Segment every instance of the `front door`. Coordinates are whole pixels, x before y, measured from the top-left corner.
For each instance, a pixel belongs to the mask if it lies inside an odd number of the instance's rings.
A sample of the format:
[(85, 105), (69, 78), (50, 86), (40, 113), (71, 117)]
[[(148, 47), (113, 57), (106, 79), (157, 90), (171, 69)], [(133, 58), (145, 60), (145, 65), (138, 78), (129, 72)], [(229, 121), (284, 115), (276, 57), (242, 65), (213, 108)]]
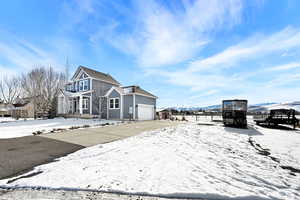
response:
[(73, 103), (74, 107), (74, 113), (78, 112), (77, 111), (77, 100), (75, 99), (73, 100), (74, 104)]

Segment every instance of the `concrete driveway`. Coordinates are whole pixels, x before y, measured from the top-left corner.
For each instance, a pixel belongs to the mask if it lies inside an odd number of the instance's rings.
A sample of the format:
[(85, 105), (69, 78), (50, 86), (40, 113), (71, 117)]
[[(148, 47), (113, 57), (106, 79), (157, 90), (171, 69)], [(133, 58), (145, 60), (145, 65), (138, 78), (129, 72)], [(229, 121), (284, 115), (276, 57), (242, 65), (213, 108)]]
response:
[(73, 130), (57, 133), (47, 134), (39, 136), (29, 136), (17, 138), (5, 139), (0, 139), (0, 179), (13, 176), (27, 171), (38, 165), (50, 162), (55, 159), (86, 147), (93, 146), (93, 145), (106, 143), (133, 136), (145, 131), (149, 131), (179, 124), (177, 122), (163, 121), (144, 121), (142, 122), (134, 122), (111, 126)]

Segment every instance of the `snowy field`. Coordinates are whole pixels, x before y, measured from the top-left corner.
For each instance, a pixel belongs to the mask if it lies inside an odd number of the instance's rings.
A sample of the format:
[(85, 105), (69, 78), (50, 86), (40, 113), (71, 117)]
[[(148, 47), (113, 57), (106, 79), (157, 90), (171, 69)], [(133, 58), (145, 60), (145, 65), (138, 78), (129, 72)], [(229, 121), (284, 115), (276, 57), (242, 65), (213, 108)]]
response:
[(88, 125), (89, 126), (95, 126), (108, 123), (111, 124), (119, 123), (116, 121), (106, 120), (92, 119), (66, 118), (60, 118), (41, 120), (14, 120), (11, 118), (7, 118), (5, 119), (0, 119), (1, 120), (6, 120), (7, 123), (0, 123), (0, 139), (8, 138), (12, 138), (25, 136), (32, 135), (34, 131), (35, 132), (40, 131), (44, 133), (50, 132), (51, 130), (56, 129), (67, 129), (73, 127), (80, 127)]
[[(0, 123), (5, 123), (10, 122), (17, 121), (17, 120), (11, 117), (0, 117)], [(20, 118), (19, 121), (29, 120), (33, 120), (33, 118), (25, 118), (27, 119)]]
[[(220, 123), (206, 124), (207, 119), (200, 123), (190, 122), (175, 127), (165, 128), (159, 131), (146, 132), (137, 136), (107, 144), (93, 146), (79, 151), (62, 158), (55, 162), (39, 166), (32, 171), (18, 177), (4, 180), (0, 180), (0, 185), (7, 187), (35, 187), (81, 189), (89, 189), (102, 191), (121, 192), (132, 194), (148, 194), (166, 197), (186, 197), (213, 199), (241, 199), (245, 200), (270, 199), (286, 199), (293, 200), (300, 199), (300, 174), (282, 168), (281, 164), (300, 168), (299, 155), (299, 149), (300, 133), (296, 131), (288, 131), (267, 129), (252, 125), (254, 128), (244, 129), (226, 128)], [(268, 156), (258, 154), (257, 150), (249, 143), (249, 136), (263, 147), (270, 148), (271, 155), (278, 157), (279, 161), (275, 161)]]

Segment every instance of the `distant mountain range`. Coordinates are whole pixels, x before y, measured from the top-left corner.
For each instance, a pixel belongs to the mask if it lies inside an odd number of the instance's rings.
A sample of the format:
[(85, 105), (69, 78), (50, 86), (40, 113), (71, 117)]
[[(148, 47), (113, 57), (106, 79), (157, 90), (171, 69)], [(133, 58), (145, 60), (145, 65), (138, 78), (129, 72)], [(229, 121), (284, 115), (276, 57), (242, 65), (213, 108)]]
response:
[[(263, 103), (248, 105), (248, 111), (259, 112), (266, 112), (269, 110), (274, 109), (278, 109), (282, 108), (287, 109), (294, 109), (300, 112), (300, 101), (293, 101), (295, 102), (279, 103), (272, 102), (270, 103)], [(193, 107), (169, 107), (169, 109), (174, 109), (180, 111), (194, 111), (201, 110), (210, 111), (214, 111), (221, 110), (222, 106), (221, 104), (217, 104), (219, 105), (214, 105), (203, 107), (199, 107), (195, 106)]]

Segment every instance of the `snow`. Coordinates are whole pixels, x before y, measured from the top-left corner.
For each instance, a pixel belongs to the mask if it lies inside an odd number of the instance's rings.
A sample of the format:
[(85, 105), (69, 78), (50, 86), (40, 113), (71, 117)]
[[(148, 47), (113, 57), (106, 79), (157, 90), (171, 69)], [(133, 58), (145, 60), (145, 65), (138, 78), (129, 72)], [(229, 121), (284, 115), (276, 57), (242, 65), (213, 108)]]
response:
[(299, 112), (300, 112), (300, 102), (290, 102), (288, 103), (284, 103), (274, 104), (266, 106), (264, 106), (267, 110), (276, 109), (293, 109)]
[[(239, 129), (225, 127), (220, 123), (205, 124), (206, 120), (202, 122), (190, 122), (152, 132), (146, 132), (130, 138), (106, 144), (98, 145), (81, 150), (61, 158), (56, 162), (38, 166), (32, 171), (18, 177), (0, 181), (1, 187), (38, 187), (53, 188), (86, 189), (133, 194), (147, 194), (165, 197), (186, 197), (213, 199), (284, 199), (294, 200), (300, 199), (300, 174), (291, 175), (289, 171), (281, 168), (280, 164), (265, 156), (259, 154), (248, 142), (249, 137), (263, 143), (260, 145), (269, 145), (271, 153), (275, 152), (281, 159), (289, 158), (284, 163), (300, 168), (298, 160), (291, 158), (298, 154), (299, 149), (300, 133), (295, 133), (291, 136), (294, 140), (288, 139), (283, 141), (284, 137), (288, 138), (290, 131), (278, 131), (257, 128)], [(278, 140), (273, 138), (272, 134), (280, 134), (281, 141), (273, 142)], [(15, 180), (8, 184), (7, 180)]]
[[(118, 123), (117, 121), (107, 120), (91, 119), (69, 118), (59, 118), (40, 120), (9, 120), (13, 118), (4, 118), (4, 120), (8, 123), (0, 123), (0, 139), (21, 137), (31, 135), (34, 133), (32, 132), (41, 131), (44, 133), (50, 132), (51, 130), (60, 128), (63, 129), (67, 129), (75, 126), (77, 127), (81, 127), (85, 125), (94, 126), (95, 126), (108, 123), (111, 124)], [(0, 119), (2, 121), (3, 119)]]

